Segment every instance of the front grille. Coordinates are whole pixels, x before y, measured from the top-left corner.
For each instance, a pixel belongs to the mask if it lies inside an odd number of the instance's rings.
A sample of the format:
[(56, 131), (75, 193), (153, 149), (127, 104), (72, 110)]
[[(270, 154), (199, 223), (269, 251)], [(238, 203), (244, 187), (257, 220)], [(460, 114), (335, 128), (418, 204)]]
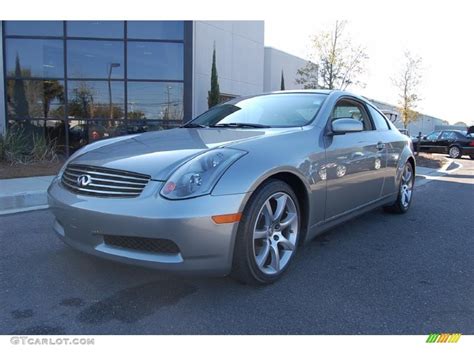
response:
[(159, 253), (174, 254), (178, 254), (180, 251), (177, 245), (173, 241), (166, 239), (160, 239), (137, 237), (115, 236), (108, 235), (104, 235), (104, 242), (106, 245), (128, 249), (150, 252)]
[[(73, 164), (69, 164), (62, 175), (61, 181), (65, 187), (75, 193), (103, 197), (138, 197), (150, 180), (150, 176), (126, 171), (92, 166)], [(89, 183), (80, 185), (79, 177), (83, 177)]]

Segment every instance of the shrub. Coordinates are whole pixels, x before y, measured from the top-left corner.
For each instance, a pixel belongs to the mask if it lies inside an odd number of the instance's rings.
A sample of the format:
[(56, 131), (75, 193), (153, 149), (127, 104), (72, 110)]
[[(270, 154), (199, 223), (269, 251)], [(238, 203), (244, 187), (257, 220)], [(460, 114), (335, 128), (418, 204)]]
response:
[(41, 162), (48, 161), (52, 162), (57, 160), (58, 158), (56, 151), (56, 142), (54, 139), (48, 141), (44, 136), (37, 133), (31, 133), (27, 134), (23, 128), (12, 128), (7, 131), (5, 135), (0, 141), (0, 159), (13, 165), (16, 164), (26, 164), (36, 162)]

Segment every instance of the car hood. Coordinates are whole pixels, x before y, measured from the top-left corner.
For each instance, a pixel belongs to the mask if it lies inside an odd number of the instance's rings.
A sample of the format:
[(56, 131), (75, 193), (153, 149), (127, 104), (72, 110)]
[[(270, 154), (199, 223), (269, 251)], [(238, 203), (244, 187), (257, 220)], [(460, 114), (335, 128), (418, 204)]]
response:
[(274, 135), (296, 130), (295, 128), (287, 129), (276, 128), (268, 129), (228, 129), (206, 128), (201, 129), (195, 128), (178, 128), (169, 130), (145, 133), (133, 136), (129, 138), (103, 145), (95, 149), (91, 149), (73, 159), (71, 163), (105, 167), (150, 175), (155, 180), (166, 180), (176, 167), (194, 156), (212, 148), (228, 146), (234, 146), (241, 149), (245, 149), (245, 142), (249, 140), (269, 138)]

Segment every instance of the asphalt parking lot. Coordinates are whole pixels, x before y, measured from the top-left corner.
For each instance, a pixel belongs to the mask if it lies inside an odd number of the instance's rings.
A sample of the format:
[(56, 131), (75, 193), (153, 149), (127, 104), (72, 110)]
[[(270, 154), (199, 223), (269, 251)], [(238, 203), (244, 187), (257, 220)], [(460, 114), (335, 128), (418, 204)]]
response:
[(320, 236), (300, 250), (293, 265), (281, 281), (268, 287), (250, 287), (239, 284), (229, 278), (207, 278), (181, 277), (146, 269), (113, 263), (82, 254), (68, 247), (58, 240), (51, 228), (53, 217), (48, 210), (24, 213), (0, 217), (0, 334), (427, 334), (433, 332), (456, 332), (474, 335), (474, 245), (472, 222), (474, 214), (474, 161), (462, 159), (463, 168), (417, 188), (411, 210), (407, 215), (392, 215), (376, 210)]

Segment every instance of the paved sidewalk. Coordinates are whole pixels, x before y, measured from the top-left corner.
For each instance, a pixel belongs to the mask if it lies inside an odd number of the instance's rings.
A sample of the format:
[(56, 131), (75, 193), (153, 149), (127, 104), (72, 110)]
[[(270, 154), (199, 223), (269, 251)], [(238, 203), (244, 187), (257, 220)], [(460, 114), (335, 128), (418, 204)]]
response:
[(54, 176), (42, 176), (38, 177), (21, 178), (11, 179), (0, 179), (0, 215), (26, 211), (47, 208), (47, 200), (46, 191)]

